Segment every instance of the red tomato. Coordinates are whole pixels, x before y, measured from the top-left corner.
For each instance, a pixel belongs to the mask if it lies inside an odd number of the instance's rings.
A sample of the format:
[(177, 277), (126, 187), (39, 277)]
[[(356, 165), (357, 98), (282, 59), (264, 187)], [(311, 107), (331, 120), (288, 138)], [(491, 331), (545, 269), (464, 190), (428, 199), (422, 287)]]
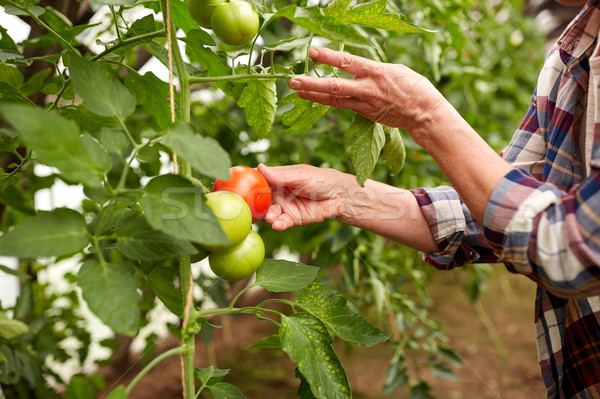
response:
[(252, 223), (261, 220), (265, 216), (271, 203), (271, 190), (265, 178), (256, 170), (252, 168), (244, 166), (235, 166), (230, 169), (230, 180), (217, 179), (214, 184), (213, 188), (213, 192), (218, 191), (227, 191), (235, 193), (242, 197), (246, 201), (250, 208), (252, 215)]

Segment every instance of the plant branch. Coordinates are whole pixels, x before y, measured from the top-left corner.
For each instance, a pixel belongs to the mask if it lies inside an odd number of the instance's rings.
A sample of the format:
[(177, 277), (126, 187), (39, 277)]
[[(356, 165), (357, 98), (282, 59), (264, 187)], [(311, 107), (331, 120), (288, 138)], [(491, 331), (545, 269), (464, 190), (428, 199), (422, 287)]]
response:
[(158, 356), (149, 363), (130, 383), (125, 390), (126, 394), (129, 395), (137, 383), (154, 367), (163, 360), (171, 356), (185, 353), (190, 349), (182, 347), (177, 347), (165, 352)]
[(229, 81), (251, 79), (275, 79), (279, 78), (284, 79), (289, 79), (295, 76), (294, 74), (260, 74), (248, 73), (244, 74), (228, 75), (211, 77), (189, 76), (189, 83), (197, 83), (216, 82)]
[(253, 284), (252, 284), (245, 287), (233, 298), (228, 307), (229, 309), (233, 309), (233, 307), (237, 301), (241, 296), (242, 295), (251, 288), (257, 285)]

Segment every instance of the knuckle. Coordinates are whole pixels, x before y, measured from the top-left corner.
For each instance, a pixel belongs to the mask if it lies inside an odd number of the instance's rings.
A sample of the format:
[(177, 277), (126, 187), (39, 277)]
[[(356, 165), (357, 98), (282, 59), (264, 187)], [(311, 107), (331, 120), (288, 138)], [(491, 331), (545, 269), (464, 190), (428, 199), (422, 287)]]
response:
[(347, 68), (352, 65), (353, 61), (353, 59), (350, 55), (346, 54), (342, 56), (340, 60), (340, 67), (343, 68)]
[(372, 68), (371, 69), (371, 76), (376, 79), (383, 79), (387, 77), (386, 71), (385, 70), (385, 66), (382, 64), (378, 64)]
[(341, 93), (342, 86), (342, 82), (338, 79), (337, 79), (330, 81), (328, 85), (328, 92), (334, 95), (337, 95)]

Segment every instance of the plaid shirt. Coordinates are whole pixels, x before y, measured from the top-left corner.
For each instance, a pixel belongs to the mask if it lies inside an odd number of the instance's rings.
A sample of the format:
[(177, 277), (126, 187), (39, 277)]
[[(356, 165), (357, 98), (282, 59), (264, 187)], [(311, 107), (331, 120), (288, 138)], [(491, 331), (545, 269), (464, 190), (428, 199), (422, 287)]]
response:
[(526, 116), (502, 155), (515, 168), (504, 177), (493, 192), (486, 208), (483, 227), (476, 221), (451, 187), (413, 190), (440, 250), (424, 256), (427, 261), (440, 269), (448, 270), (469, 262), (504, 262), (510, 271), (526, 275), (538, 284), (535, 306), (535, 328), (539, 362), (549, 398), (600, 398), (600, 71), (600, 46), (597, 42), (600, 26), (599, 0), (590, 0), (561, 36), (548, 55)]

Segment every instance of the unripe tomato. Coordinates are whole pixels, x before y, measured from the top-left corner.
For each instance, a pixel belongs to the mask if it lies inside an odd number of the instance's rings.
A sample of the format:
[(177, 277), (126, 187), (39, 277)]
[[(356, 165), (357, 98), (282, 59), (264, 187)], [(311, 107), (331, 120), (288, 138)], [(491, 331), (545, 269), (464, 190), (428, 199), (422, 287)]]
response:
[(242, 0), (235, 1), (226, 2), (219, 4), (214, 8), (211, 19), (211, 27), (216, 36), (223, 42), (230, 45), (244, 45), (254, 38), (258, 31), (259, 27), (259, 18), (257, 13), (251, 4)]
[(219, 277), (228, 281), (239, 281), (249, 276), (260, 267), (264, 259), (265, 251), (264, 244), (259, 234), (251, 230), (244, 241), (233, 247), (222, 251), (214, 252), (209, 255), (209, 264), (213, 272)]
[(221, 191), (206, 194), (206, 203), (213, 212), (219, 221), (221, 227), (230, 240), (230, 244), (210, 245), (203, 246), (210, 251), (222, 250), (236, 245), (243, 241), (251, 230), (252, 218), (250, 210), (246, 202), (237, 194), (230, 192)]
[(252, 221), (255, 222), (262, 219), (266, 214), (271, 203), (271, 190), (265, 178), (255, 169), (244, 166), (235, 166), (230, 169), (230, 180), (217, 179), (214, 184), (212, 192), (225, 191), (233, 192), (241, 196), (249, 206), (252, 214)]
[(188, 9), (191, 16), (199, 25), (205, 28), (211, 29), (211, 17), (216, 5), (223, 3), (226, 0), (188, 0)]
[(191, 16), (195, 21), (197, 23), (204, 28), (211, 29), (211, 17), (216, 5), (224, 2), (226, 0), (188, 0), (188, 9)]
[(209, 253), (205, 247), (204, 247), (199, 244), (193, 243), (194, 247), (196, 248), (198, 252), (196, 254), (192, 254), (190, 257), (190, 261), (191, 263), (195, 263), (199, 262), (204, 259), (209, 255)]

